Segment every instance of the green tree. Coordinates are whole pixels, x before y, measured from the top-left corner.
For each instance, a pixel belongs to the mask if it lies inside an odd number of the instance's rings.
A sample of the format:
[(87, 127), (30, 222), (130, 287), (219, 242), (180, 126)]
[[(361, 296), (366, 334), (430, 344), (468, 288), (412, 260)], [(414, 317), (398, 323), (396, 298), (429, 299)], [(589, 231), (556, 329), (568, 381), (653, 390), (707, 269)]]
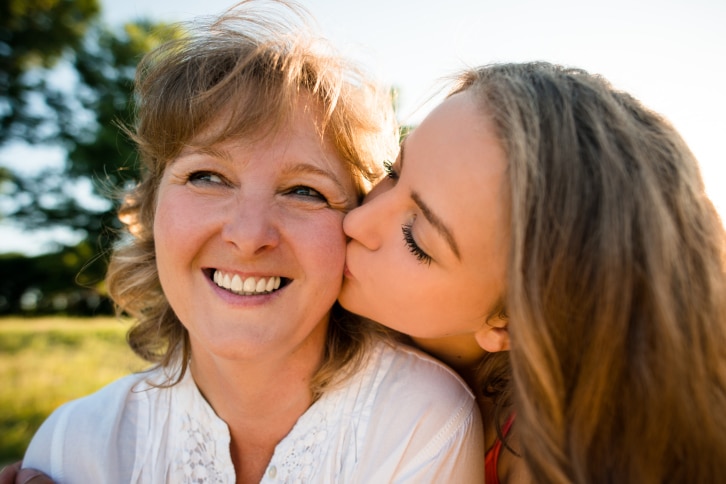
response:
[(43, 70), (54, 66), (66, 52), (79, 47), (90, 24), (96, 21), (100, 10), (98, 0), (4, 0), (0, 5), (0, 146), (12, 138), (36, 142), (43, 137), (41, 127), (49, 124), (48, 112), (39, 113), (35, 107), (47, 90), (46, 78), (36, 75)]
[[(58, 306), (47, 301), (77, 300), (77, 294), (99, 286), (106, 269), (106, 254), (115, 237), (115, 229), (118, 225), (111, 196), (138, 177), (138, 169), (132, 146), (116, 125), (131, 121), (132, 109), (131, 95), (136, 66), (142, 55), (174, 32), (170, 27), (143, 20), (114, 29), (101, 24), (97, 17), (98, 5), (96, 0), (11, 0), (10, 4), (0, 7), (14, 15), (14, 21), (3, 19), (2, 38), (11, 40), (0, 47), (4, 55), (0, 79), (10, 79), (0, 98), (0, 120), (3, 124), (0, 146), (15, 141), (61, 147), (67, 154), (64, 165), (29, 174), (11, 168), (0, 171), (0, 192), (9, 202), (4, 204), (5, 215), (30, 231), (40, 228), (62, 227), (82, 235), (83, 240), (75, 247), (59, 247), (58, 252), (37, 258), (9, 255), (2, 258), (0, 265), (7, 268), (20, 267), (33, 273), (0, 285), (0, 313), (15, 312), (21, 305), (17, 295), (29, 293), (38, 295), (35, 310), (50, 311)], [(33, 35), (20, 34), (23, 25), (56, 25), (64, 23), (69, 16), (76, 20), (59, 29), (61, 41), (44, 58), (32, 53), (43, 49), (34, 45)], [(79, 266), (80, 255), (86, 256), (84, 263)]]
[(27, 227), (60, 226), (87, 234), (86, 240), (98, 250), (107, 248), (114, 235), (107, 230), (116, 226), (115, 207), (108, 201), (125, 184), (138, 178), (138, 169), (132, 144), (118, 129), (118, 124), (132, 121), (133, 105), (131, 97), (136, 66), (142, 55), (171, 32), (169, 28), (147, 22), (126, 24), (122, 29), (112, 30), (98, 24), (91, 26), (83, 43), (70, 57), (68, 64), (77, 77), (70, 92), (55, 92), (49, 104), (55, 113), (57, 132), (51, 141), (63, 146), (68, 153), (65, 165), (59, 169), (48, 169), (34, 176), (14, 176), (12, 189), (23, 202), (17, 204), (12, 216)]

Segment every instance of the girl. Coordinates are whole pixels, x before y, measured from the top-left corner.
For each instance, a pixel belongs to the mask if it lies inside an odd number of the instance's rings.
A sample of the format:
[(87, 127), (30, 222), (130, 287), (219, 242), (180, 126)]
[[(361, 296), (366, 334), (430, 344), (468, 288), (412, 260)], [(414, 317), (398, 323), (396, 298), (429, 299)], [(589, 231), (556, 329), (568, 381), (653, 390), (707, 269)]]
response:
[(705, 192), (696, 161), (676, 131), (664, 119), (595, 75), (543, 63), (492, 65), (463, 73), (451, 95), (402, 143), (397, 161), (389, 167), (389, 178), (374, 189), (362, 206), (347, 214), (343, 227), (349, 238), (344, 285), (339, 300), (344, 307), (410, 335), (416, 344), (454, 367), (477, 391), (485, 422), (488, 482), (522, 480), (529, 474), (538, 482), (715, 482), (726, 476), (726, 290), (724, 229)]

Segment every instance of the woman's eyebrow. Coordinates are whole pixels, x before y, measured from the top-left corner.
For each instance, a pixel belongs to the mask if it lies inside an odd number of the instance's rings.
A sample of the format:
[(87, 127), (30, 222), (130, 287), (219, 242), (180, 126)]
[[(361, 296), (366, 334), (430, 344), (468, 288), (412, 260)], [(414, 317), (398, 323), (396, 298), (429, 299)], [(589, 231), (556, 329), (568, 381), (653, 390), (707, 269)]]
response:
[(418, 193), (412, 190), (411, 195), (412, 200), (414, 201), (430, 224), (435, 228), (446, 241), (452, 251), (459, 260), (461, 260), (459, 249), (455, 239), (454, 239), (452, 231), (448, 228), (441, 218), (436, 215), (423, 201)]
[(312, 175), (321, 176), (330, 180), (342, 191), (346, 191), (346, 190), (342, 183), (333, 171), (308, 163), (295, 163), (284, 168), (284, 171), (289, 174), (296, 175), (302, 175), (307, 174)]

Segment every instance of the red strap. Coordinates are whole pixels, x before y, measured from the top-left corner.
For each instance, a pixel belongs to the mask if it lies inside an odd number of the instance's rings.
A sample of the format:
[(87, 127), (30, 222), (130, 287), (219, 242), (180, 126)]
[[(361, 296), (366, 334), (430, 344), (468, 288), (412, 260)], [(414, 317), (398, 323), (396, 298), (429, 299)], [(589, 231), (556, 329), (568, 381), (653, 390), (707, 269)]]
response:
[[(499, 484), (498, 473), (498, 460), (503, 444), (498, 436), (491, 448), (485, 453), (485, 480), (486, 484)], [(513, 412), (507, 420), (502, 428), (502, 436), (506, 437), (513, 423), (515, 415)]]

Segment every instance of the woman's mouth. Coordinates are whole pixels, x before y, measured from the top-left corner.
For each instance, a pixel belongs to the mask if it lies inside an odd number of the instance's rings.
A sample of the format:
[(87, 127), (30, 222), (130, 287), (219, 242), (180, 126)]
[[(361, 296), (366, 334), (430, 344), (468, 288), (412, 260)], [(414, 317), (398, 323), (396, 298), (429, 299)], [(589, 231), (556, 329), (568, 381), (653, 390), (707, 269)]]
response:
[(288, 284), (289, 280), (280, 276), (260, 277), (242, 277), (238, 274), (231, 274), (218, 270), (214, 270), (212, 277), (213, 282), (219, 287), (236, 294), (248, 296), (269, 294)]

